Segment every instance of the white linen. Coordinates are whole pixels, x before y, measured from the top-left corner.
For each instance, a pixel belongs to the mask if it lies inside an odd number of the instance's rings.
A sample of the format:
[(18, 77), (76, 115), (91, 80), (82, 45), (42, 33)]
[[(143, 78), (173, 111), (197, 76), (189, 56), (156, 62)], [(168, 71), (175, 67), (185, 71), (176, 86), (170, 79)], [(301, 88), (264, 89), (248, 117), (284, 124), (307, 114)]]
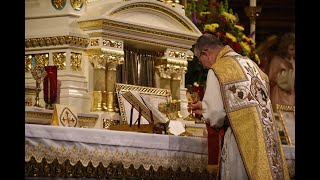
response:
[[(167, 135), (141, 133), (133, 132), (115, 131), (104, 129), (92, 129), (72, 127), (54, 126), (31, 124), (25, 124), (25, 161), (29, 162), (33, 156), (37, 162), (41, 162), (44, 157), (49, 164), (57, 157), (59, 163), (63, 163), (66, 159), (70, 160), (71, 165), (75, 165), (79, 160), (83, 166), (87, 166), (91, 162), (95, 168), (101, 163), (106, 167), (112, 162), (121, 162), (127, 169), (132, 163), (135, 168), (139, 168), (141, 164), (147, 171), (152, 166), (156, 170), (161, 166), (164, 168), (172, 168), (176, 171), (179, 167), (184, 171), (189, 167), (192, 172), (198, 169), (202, 172), (206, 170), (208, 161), (207, 156), (207, 138)], [(288, 166), (293, 165), (291, 174), (294, 174), (294, 146), (284, 146), (284, 152), (289, 162)]]
[(61, 164), (68, 159), (73, 166), (79, 161), (86, 167), (90, 161), (95, 168), (100, 162), (106, 167), (112, 162), (121, 162), (127, 169), (132, 163), (136, 169), (142, 165), (147, 170), (152, 166), (156, 170), (161, 166), (164, 168), (171, 168), (176, 171), (179, 167), (185, 171), (188, 167), (192, 171), (198, 170), (203, 173), (207, 166), (207, 142), (206, 138), (177, 136), (171, 135), (151, 134), (143, 133), (118, 131), (69, 127), (25, 124), (25, 161), (29, 162), (33, 156), (37, 162), (41, 162), (45, 158), (50, 164), (56, 157)]
[[(202, 103), (202, 108), (204, 109), (203, 114), (202, 114), (207, 123), (208, 123), (213, 127), (222, 127), (226, 113), (224, 109), (219, 82), (215, 74), (212, 69), (208, 69), (206, 88)], [(210, 107), (210, 109), (207, 108)]]

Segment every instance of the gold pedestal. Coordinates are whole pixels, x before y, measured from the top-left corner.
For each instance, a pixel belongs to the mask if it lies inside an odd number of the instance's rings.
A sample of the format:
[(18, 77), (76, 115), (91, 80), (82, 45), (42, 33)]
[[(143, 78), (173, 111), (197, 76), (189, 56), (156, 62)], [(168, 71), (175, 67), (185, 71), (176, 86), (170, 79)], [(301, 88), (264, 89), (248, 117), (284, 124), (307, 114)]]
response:
[(93, 98), (92, 111), (103, 111), (103, 95), (102, 91), (94, 91), (93, 94)]
[(116, 93), (114, 92), (105, 92), (106, 94), (106, 111), (110, 112), (114, 112), (118, 110), (118, 108), (116, 108), (117, 103), (116, 102), (117, 98), (116, 97)]

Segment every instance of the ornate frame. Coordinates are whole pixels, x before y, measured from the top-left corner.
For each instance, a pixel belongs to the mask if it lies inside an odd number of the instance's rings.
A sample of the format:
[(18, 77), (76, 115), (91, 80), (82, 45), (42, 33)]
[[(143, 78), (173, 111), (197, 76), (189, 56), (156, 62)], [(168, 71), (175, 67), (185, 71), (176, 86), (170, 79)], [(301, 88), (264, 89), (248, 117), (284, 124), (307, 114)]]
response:
[(294, 146), (295, 144), (295, 106), (285, 105), (276, 104), (275, 107), (275, 109), (277, 113), (281, 124), (283, 128), (283, 131), (285, 139), (288, 145)]
[[(171, 91), (167, 89), (156, 88), (150, 87), (131, 85), (127, 84), (115, 83), (116, 92), (117, 94), (118, 102), (120, 113), (120, 118), (121, 116), (120, 123), (121, 125), (125, 124), (129, 124), (129, 120), (130, 120), (127, 113), (131, 111), (126, 106), (129, 102), (124, 98), (123, 98), (122, 94), (128, 91), (135, 91), (145, 96), (148, 96), (152, 102), (151, 102), (154, 106), (158, 107), (159, 102), (168, 102), (171, 97)], [(138, 116), (138, 112), (135, 108), (133, 112), (133, 117)], [(147, 124), (148, 122), (143, 118), (142, 117), (141, 124)]]

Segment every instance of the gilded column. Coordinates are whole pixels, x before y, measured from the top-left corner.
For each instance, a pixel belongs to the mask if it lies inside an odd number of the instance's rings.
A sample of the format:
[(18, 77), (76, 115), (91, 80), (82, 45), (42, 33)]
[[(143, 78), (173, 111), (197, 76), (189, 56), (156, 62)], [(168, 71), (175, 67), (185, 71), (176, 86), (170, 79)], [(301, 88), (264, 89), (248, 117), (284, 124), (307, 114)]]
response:
[(123, 41), (113, 40), (108, 38), (102, 37), (93, 37), (90, 42), (91, 42), (87, 52), (90, 61), (94, 66), (95, 70), (94, 71), (94, 85), (93, 98), (92, 111), (105, 111), (112, 112), (117, 111), (117, 101), (115, 89), (116, 75), (117, 68), (116, 68), (118, 64), (123, 64), (124, 60)]
[(112, 112), (117, 111), (116, 102), (117, 101), (115, 89), (116, 78), (117, 62), (110, 62), (109, 64), (108, 62), (106, 73), (105, 82), (106, 90), (105, 94), (106, 98), (106, 105), (105, 109), (109, 112)]
[(171, 88), (170, 82), (171, 78), (171, 73), (169, 72), (169, 68), (166, 68), (168, 67), (164, 64), (160, 64), (162, 65), (157, 65), (155, 66), (157, 75), (155, 76), (159, 78), (156, 79), (157, 82), (155, 83), (159, 85), (156, 86), (159, 88), (167, 89), (170, 90)]
[(181, 98), (180, 94), (183, 87), (180, 86), (184, 83), (182, 83), (182, 76), (186, 73), (187, 67), (187, 57), (185, 52), (182, 52), (174, 50), (167, 49), (166, 52), (163, 57), (156, 62), (156, 67), (158, 76), (160, 77), (159, 82), (160, 80), (160, 87), (158, 88), (163, 88), (168, 89), (171, 91), (172, 101), (172, 103), (175, 103), (178, 117), (182, 117), (181, 112), (180, 114), (181, 106)]
[(94, 69), (93, 72), (93, 78), (94, 84), (92, 98), (93, 98), (92, 105), (92, 111), (103, 111), (106, 103), (105, 98), (103, 93), (105, 90), (105, 76), (106, 66), (106, 62), (103, 58), (98, 55), (91, 55), (93, 56), (89, 56), (89, 61), (92, 65)]

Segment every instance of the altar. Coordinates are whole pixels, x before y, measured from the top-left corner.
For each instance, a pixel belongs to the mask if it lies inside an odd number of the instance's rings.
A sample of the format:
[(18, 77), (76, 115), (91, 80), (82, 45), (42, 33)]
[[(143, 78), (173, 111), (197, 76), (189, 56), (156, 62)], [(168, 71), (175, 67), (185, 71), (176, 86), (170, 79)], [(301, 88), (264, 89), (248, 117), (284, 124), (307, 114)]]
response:
[[(162, 96), (157, 104), (175, 102), (174, 117), (182, 118), (188, 116), (185, 82), (185, 75), (187, 71), (188, 61), (192, 60), (194, 54), (190, 51), (197, 38), (202, 34), (199, 30), (185, 14), (185, 7), (180, 3), (173, 4), (158, 0), (110, 0), (60, 1), (36, 1), (25, 0), (25, 102), (26, 106), (25, 117), (25, 178), (39, 177), (43, 178), (58, 177), (64, 178), (133, 179), (137, 178), (152, 179), (215, 179), (218, 172), (208, 173), (207, 168), (208, 161), (207, 144), (207, 139), (202, 137), (202, 133), (197, 126), (186, 127), (187, 131), (197, 137), (193, 137), (181, 135), (143, 133), (111, 130), (112, 125), (128, 125), (127, 104), (120, 96), (123, 91), (139, 89), (143, 92), (157, 96)], [(54, 103), (70, 110), (66, 111), (57, 109), (40, 109), (47, 105), (48, 96), (52, 97), (48, 90), (40, 79), (36, 79), (33, 75), (34, 69), (37, 67), (56, 66), (54, 87), (51, 83), (51, 88), (56, 90)], [(74, 119), (78, 119), (77, 127), (61, 126), (53, 121), (53, 116), (61, 117), (62, 112), (74, 113)], [(294, 146), (283, 145), (291, 176), (294, 177), (295, 155)], [(150, 54), (142, 55), (136, 52), (148, 52)], [(34, 103), (39, 109), (34, 109)], [(137, 68), (141, 71), (132, 71)]]
[[(144, 133), (117, 131), (102, 129), (95, 129), (68, 127), (41, 125), (31, 124), (25, 124), (25, 177), (51, 177), (74, 178), (139, 178), (143, 177), (147, 179), (215, 179), (216, 172), (210, 173), (207, 170), (207, 138)], [(290, 174), (294, 176), (294, 146), (288, 146), (284, 145), (284, 151), (288, 163)]]
[(144, 133), (82, 128), (27, 124), (25, 126), (25, 177), (61, 177), (112, 178), (120, 177), (125, 178), (133, 177), (135, 178), (144, 177), (148, 179), (214, 179), (216, 172), (212, 174), (208, 173), (207, 168), (207, 139), (205, 138)]

